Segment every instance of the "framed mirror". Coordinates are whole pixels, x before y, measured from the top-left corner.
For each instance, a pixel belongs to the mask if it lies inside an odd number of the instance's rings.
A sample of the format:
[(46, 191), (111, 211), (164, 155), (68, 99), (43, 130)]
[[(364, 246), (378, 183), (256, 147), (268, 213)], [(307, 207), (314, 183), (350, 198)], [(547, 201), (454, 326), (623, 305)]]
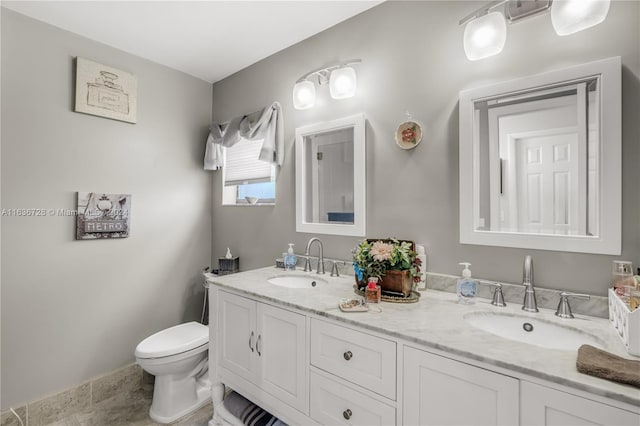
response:
[(365, 146), (365, 115), (359, 114), (335, 120), (297, 128), (295, 132), (296, 167), (296, 231), (301, 232), (353, 236), (365, 236), (366, 228), (366, 216), (365, 212), (366, 198)]
[(460, 92), (460, 243), (618, 255), (621, 251), (621, 60), (617, 57)]

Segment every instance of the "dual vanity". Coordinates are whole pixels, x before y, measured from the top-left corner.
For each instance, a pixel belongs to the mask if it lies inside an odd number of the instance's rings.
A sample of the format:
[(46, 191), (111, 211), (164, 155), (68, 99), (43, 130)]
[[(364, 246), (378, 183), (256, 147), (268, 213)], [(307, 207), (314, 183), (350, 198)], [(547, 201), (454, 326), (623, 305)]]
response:
[[(353, 276), (336, 277), (268, 267), (236, 274), (209, 278), (210, 316), (210, 376), (213, 382), (214, 423), (224, 424), (220, 415), (225, 388), (231, 388), (291, 425), (533, 425), (640, 425), (640, 389), (579, 373), (576, 369), (577, 348), (584, 342), (629, 359), (621, 341), (607, 319), (577, 315), (572, 319), (560, 319), (551, 311), (542, 309), (537, 313), (523, 312), (518, 304), (510, 303), (505, 307), (493, 306), (487, 299), (478, 299), (474, 305), (458, 305), (455, 293), (431, 290), (423, 291), (419, 303), (383, 303), (367, 312), (342, 312), (338, 306), (340, 300), (354, 297)], [(524, 324), (534, 329), (528, 333), (522, 331)]]
[[(228, 386), (291, 425), (321, 424), (326, 425), (640, 425), (640, 389), (579, 373), (576, 369), (577, 348), (586, 343), (629, 358), (619, 337), (607, 319), (577, 315), (573, 318), (558, 318), (553, 311), (527, 312), (508, 300), (506, 308), (492, 305), (489, 300), (479, 298), (473, 306), (458, 305), (455, 293), (427, 290), (417, 303), (380, 303), (381, 310), (343, 313), (339, 308), (340, 299), (354, 298), (354, 277), (333, 277), (328, 274), (286, 272), (272, 267), (210, 278), (210, 376), (213, 383), (214, 422), (223, 425), (223, 396)], [(622, 252), (621, 57), (615, 57), (459, 92), (460, 243), (465, 244), (619, 256)], [(366, 233), (366, 125), (363, 113), (296, 129), (296, 232), (364, 237)], [(532, 285), (527, 286), (525, 308), (536, 311)], [(565, 293), (558, 314), (571, 317), (567, 296), (587, 297)], [(348, 222), (330, 220), (338, 212), (347, 213)]]

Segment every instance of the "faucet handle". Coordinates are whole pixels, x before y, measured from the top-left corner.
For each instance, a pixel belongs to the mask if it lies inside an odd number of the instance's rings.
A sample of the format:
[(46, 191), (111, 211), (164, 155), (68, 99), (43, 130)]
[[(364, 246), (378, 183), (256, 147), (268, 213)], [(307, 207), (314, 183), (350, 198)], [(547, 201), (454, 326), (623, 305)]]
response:
[(574, 318), (573, 314), (572, 314), (568, 298), (572, 297), (580, 299), (590, 299), (590, 295), (586, 294), (582, 294), (567, 292), (560, 292), (560, 299), (555, 315), (561, 318)]
[(493, 295), (491, 304), (495, 306), (502, 307), (507, 307), (502, 290), (502, 284), (495, 282), (497, 283), (492, 283), (492, 284), (495, 288)]
[(478, 281), (482, 284), (488, 285), (494, 287), (491, 304), (495, 306), (502, 307), (507, 307), (502, 290), (502, 284), (497, 282), (488, 282)]
[(341, 263), (343, 266), (347, 264), (346, 263), (345, 261), (333, 260), (332, 263), (332, 268), (330, 276), (333, 277), (337, 277), (341, 276), (339, 274), (338, 263)]

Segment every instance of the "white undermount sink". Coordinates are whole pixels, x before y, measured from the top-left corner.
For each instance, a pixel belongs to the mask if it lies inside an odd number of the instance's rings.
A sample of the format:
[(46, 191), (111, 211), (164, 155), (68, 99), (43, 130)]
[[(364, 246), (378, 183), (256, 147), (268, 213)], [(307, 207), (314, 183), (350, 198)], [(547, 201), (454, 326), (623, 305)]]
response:
[(278, 275), (267, 279), (267, 282), (274, 285), (287, 288), (298, 289), (310, 289), (319, 287), (327, 284), (327, 281), (321, 278), (312, 275), (290, 274), (285, 274), (281, 275)]
[(598, 347), (603, 347), (603, 342), (597, 337), (574, 328), (546, 320), (532, 318), (528, 316), (498, 313), (478, 312), (465, 315), (464, 320), (474, 327), (504, 338), (546, 348), (571, 351), (576, 350), (583, 344), (587, 344)]

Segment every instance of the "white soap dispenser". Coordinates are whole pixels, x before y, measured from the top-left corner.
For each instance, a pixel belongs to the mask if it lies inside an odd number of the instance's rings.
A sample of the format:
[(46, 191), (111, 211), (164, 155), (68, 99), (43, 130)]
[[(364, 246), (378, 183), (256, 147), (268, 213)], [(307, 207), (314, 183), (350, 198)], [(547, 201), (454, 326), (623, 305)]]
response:
[(458, 303), (463, 304), (473, 304), (475, 301), (475, 296), (476, 298), (478, 284), (477, 280), (471, 278), (471, 272), (469, 268), (472, 264), (467, 262), (462, 262), (458, 264), (465, 266), (462, 272), (462, 278), (458, 279), (457, 283), (457, 287)]
[(294, 244), (292, 243), (288, 243), (289, 247), (286, 254), (284, 259), (285, 269), (288, 270), (295, 270), (296, 265), (297, 261), (297, 258), (294, 252)]

